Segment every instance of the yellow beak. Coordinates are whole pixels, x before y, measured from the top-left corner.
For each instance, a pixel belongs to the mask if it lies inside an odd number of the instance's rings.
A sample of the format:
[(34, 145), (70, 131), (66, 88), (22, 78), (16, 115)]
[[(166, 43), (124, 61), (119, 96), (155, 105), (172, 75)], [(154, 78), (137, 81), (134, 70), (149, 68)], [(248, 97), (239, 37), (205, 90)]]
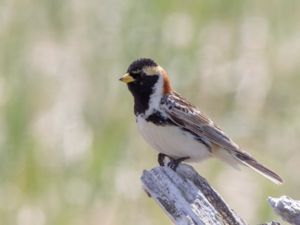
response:
[(135, 81), (133, 77), (128, 73), (126, 73), (126, 74), (122, 76), (119, 80), (127, 84), (132, 82)]

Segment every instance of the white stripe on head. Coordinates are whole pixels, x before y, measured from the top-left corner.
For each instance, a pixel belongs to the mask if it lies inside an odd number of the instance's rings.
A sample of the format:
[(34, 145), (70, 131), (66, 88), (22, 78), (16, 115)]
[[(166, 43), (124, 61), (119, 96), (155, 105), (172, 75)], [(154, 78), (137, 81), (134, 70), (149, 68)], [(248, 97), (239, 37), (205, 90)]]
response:
[(143, 68), (143, 72), (149, 76), (154, 75), (161, 75), (163, 70), (164, 69), (160, 66), (154, 66), (156, 67), (152, 66), (148, 66), (150, 67), (145, 67)]

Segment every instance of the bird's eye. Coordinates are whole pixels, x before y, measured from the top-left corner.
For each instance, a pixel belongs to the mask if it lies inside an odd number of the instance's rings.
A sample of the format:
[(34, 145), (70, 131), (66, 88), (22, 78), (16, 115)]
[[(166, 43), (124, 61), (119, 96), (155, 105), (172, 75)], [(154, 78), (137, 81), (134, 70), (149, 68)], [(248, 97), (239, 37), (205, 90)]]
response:
[(141, 70), (136, 70), (131, 72), (133, 74), (140, 74), (141, 72)]

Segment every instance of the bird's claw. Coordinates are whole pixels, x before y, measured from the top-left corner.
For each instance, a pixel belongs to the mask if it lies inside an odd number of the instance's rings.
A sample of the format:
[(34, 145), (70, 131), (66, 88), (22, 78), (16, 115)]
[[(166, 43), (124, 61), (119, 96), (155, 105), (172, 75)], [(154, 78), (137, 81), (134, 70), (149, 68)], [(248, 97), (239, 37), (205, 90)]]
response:
[(189, 159), (189, 157), (181, 157), (183, 158), (174, 159), (170, 158), (170, 162), (166, 165), (169, 167), (173, 170), (176, 171), (177, 168), (180, 163), (185, 160)]
[(177, 168), (179, 164), (183, 161), (187, 159), (189, 159), (189, 157), (184, 157), (176, 159), (173, 158), (169, 156), (162, 153), (159, 153), (158, 156), (158, 162), (160, 166), (165, 166), (165, 162), (164, 161), (165, 157), (168, 157), (170, 161), (167, 164), (168, 167), (175, 171), (176, 171)]
[(160, 166), (164, 166), (165, 162), (164, 164), (164, 160), (167, 155), (163, 154), (164, 153), (159, 153), (158, 156), (158, 162)]
[(168, 162), (167, 166), (173, 170), (176, 171), (177, 168), (180, 162), (177, 160), (172, 159), (170, 162)]

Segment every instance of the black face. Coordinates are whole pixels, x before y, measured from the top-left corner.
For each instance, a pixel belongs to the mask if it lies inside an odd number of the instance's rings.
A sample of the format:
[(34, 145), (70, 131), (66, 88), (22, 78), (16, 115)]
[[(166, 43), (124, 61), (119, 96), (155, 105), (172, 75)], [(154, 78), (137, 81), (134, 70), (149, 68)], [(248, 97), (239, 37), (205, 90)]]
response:
[(127, 71), (134, 79), (135, 81), (131, 82), (127, 84), (129, 89), (132, 94), (133, 95), (135, 104), (134, 107), (135, 114), (137, 114), (144, 113), (146, 109), (147, 110), (150, 97), (150, 96), (153, 92), (153, 88), (157, 81), (159, 77), (159, 75), (148, 75), (143, 72), (143, 68), (148, 67), (153, 67), (158, 66), (153, 60), (145, 58), (143, 58), (135, 61), (130, 65)]

